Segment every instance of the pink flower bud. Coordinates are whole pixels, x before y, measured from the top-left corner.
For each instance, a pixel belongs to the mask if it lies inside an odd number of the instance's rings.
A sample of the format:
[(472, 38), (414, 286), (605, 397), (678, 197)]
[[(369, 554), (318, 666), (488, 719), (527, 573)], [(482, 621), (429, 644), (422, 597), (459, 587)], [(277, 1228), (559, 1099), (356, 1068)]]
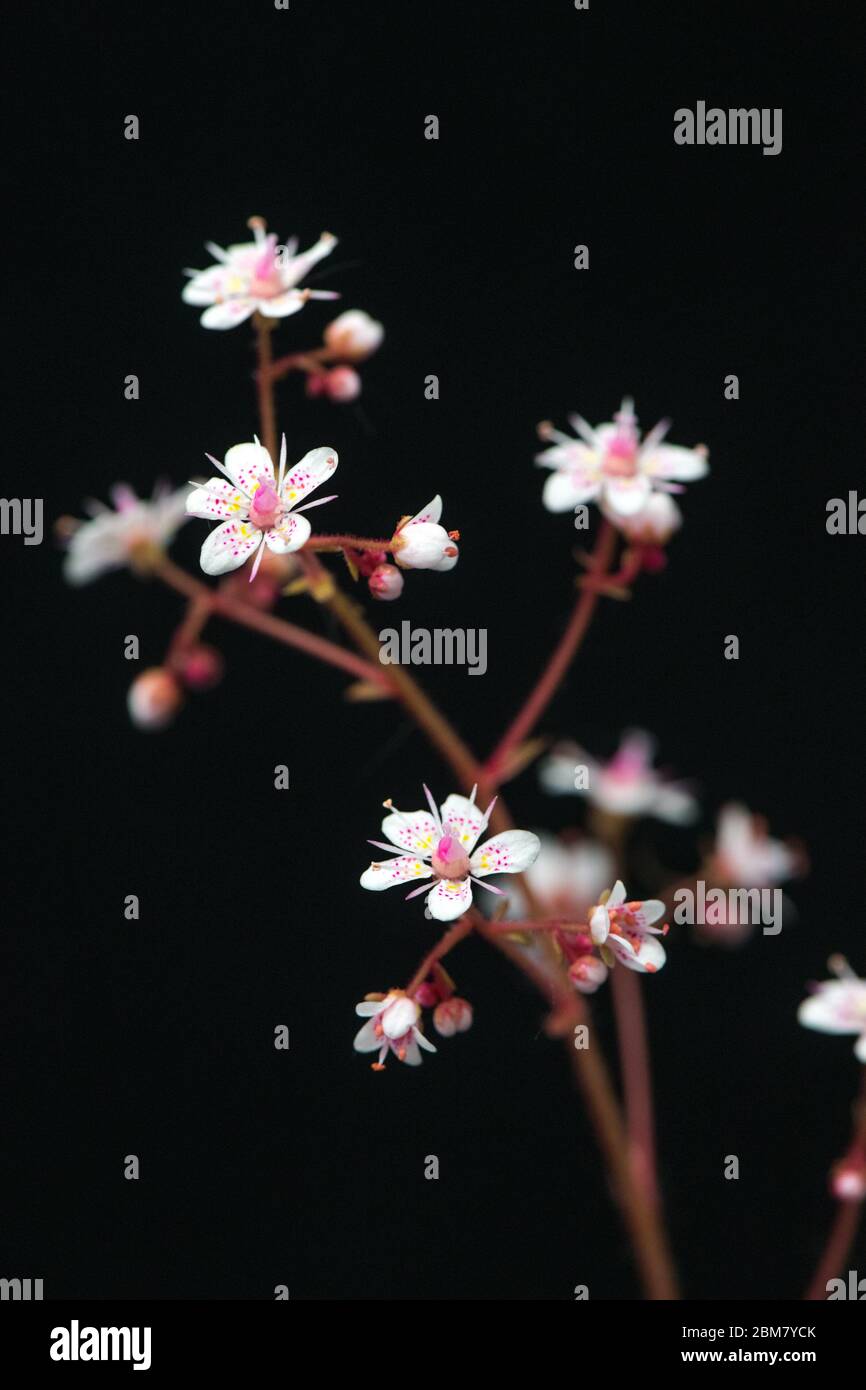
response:
[(350, 362), (359, 362), (365, 359), (378, 349), (384, 337), (384, 327), (361, 310), (348, 310), (340, 315), (325, 328), (324, 335), (324, 342), (334, 356)]
[(373, 598), (384, 601), (389, 601), (399, 598), (404, 586), (403, 576), (395, 566), (388, 564), (380, 564), (369, 577), (368, 583), (370, 592)]
[(368, 578), (381, 566), (386, 564), (388, 559), (387, 552), (383, 550), (355, 552), (354, 561), (359, 572), (363, 577)]
[(414, 998), (420, 1007), (425, 1008), (432, 1008), (440, 1001), (440, 994), (437, 985), (430, 981), (426, 981), (421, 984), (415, 992)]
[(593, 955), (582, 955), (572, 962), (568, 970), (569, 977), (577, 990), (585, 994), (594, 994), (605, 981), (608, 975), (608, 968), (599, 958)]
[(178, 661), (177, 669), (180, 679), (187, 688), (199, 692), (209, 690), (218, 684), (222, 678), (224, 670), (224, 662), (220, 653), (213, 647), (203, 644), (197, 644), (185, 651)]
[(305, 384), (305, 393), (310, 398), (315, 398), (328, 394), (328, 373), (324, 371), (308, 373)]
[(472, 1025), (473, 1013), (471, 1005), (466, 1000), (455, 996), (439, 1003), (433, 1012), (433, 1024), (439, 1034), (446, 1037), (452, 1036), (456, 1033), (464, 1032)]
[(135, 678), (128, 692), (127, 703), (130, 716), (134, 725), (140, 729), (153, 730), (162, 729), (172, 722), (182, 703), (182, 692), (174, 676), (164, 667), (154, 667), (144, 671)]
[(866, 1154), (853, 1153), (840, 1160), (831, 1171), (830, 1186), (833, 1196), (839, 1201), (862, 1201), (866, 1195)]
[(357, 372), (351, 366), (339, 366), (333, 368), (327, 373), (325, 383), (325, 390), (330, 399), (336, 403), (347, 403), (357, 398), (361, 392), (361, 379)]

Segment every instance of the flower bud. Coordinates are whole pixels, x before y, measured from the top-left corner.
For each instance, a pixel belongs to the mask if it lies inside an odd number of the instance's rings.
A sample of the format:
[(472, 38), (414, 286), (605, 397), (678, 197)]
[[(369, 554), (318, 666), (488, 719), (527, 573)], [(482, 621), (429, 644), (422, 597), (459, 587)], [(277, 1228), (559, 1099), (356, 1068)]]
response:
[(140, 729), (155, 730), (164, 728), (172, 722), (182, 703), (182, 692), (174, 676), (164, 667), (154, 667), (141, 672), (132, 683), (127, 696), (127, 705), (133, 724)]
[(307, 374), (305, 384), (305, 394), (310, 398), (316, 398), (328, 394), (328, 373), (324, 371), (320, 372), (311, 372)]
[(419, 986), (414, 995), (415, 1001), (423, 1008), (432, 1008), (440, 1001), (440, 993), (436, 984), (430, 981), (425, 981)]
[(403, 993), (394, 992), (392, 1001), (380, 1013), (379, 1017), (384, 1035), (390, 1039), (400, 1039), (415, 1026), (420, 1016), (420, 1009), (417, 1003)]
[(439, 1034), (448, 1037), (464, 1032), (472, 1025), (473, 1017), (473, 1011), (469, 1002), (456, 996), (452, 996), (438, 1004), (433, 1013), (433, 1024)]
[(369, 577), (368, 584), (370, 592), (373, 598), (384, 601), (390, 601), (399, 598), (405, 585), (403, 577), (397, 568), (389, 564), (380, 564)]
[(831, 1192), (836, 1199), (842, 1201), (862, 1201), (866, 1195), (866, 1154), (851, 1153), (841, 1160), (831, 1169), (830, 1182)]
[(436, 522), (409, 522), (398, 531), (392, 541), (394, 557), (398, 565), (404, 568), (431, 569), (441, 571), (450, 570), (456, 564), (459, 552), (450, 535)]
[(176, 665), (177, 673), (183, 683), (188, 689), (201, 692), (211, 689), (219, 683), (224, 673), (224, 662), (220, 653), (211, 646), (199, 643), (191, 647), (181, 655)]
[(378, 349), (384, 337), (384, 326), (360, 310), (347, 310), (326, 326), (323, 337), (325, 343), (334, 357), (350, 362), (361, 362)]
[(582, 955), (572, 962), (568, 970), (569, 977), (577, 990), (585, 994), (594, 994), (606, 980), (609, 972), (607, 966), (597, 957), (593, 955)]
[(326, 374), (325, 385), (325, 391), (329, 398), (336, 403), (346, 403), (356, 399), (361, 394), (361, 380), (357, 372), (351, 366), (336, 366)]
[(602, 508), (605, 514), (629, 540), (645, 545), (663, 546), (682, 523), (682, 515), (676, 503), (668, 493), (659, 491), (652, 493), (644, 506), (635, 515), (624, 515), (610, 508)]

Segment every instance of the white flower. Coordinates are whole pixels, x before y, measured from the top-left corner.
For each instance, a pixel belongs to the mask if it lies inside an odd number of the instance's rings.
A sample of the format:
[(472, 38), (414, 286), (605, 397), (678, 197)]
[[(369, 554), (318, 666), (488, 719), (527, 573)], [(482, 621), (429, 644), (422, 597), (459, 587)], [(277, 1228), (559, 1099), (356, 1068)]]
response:
[(866, 980), (857, 977), (844, 958), (836, 956), (830, 959), (827, 966), (839, 978), (818, 984), (815, 992), (798, 1007), (798, 1021), (805, 1027), (826, 1033), (859, 1035), (854, 1050), (858, 1060), (866, 1065)]
[(682, 513), (673, 498), (667, 492), (653, 492), (641, 510), (634, 514), (622, 514), (603, 500), (601, 504), (602, 512), (628, 540), (638, 544), (664, 546), (672, 535), (682, 524)]
[(666, 953), (656, 937), (667, 934), (667, 924), (660, 928), (653, 925), (664, 915), (665, 907), (661, 900), (625, 901), (626, 891), (621, 880), (617, 880), (605, 901), (596, 906), (589, 918), (590, 936), (595, 945), (613, 952), (619, 962), (628, 968), (643, 973), (655, 973), (665, 965)]
[(421, 1011), (417, 1003), (402, 991), (392, 990), (382, 999), (369, 999), (357, 1004), (356, 1015), (369, 1018), (354, 1038), (354, 1050), (363, 1053), (378, 1051), (378, 1060), (372, 1064), (375, 1070), (383, 1070), (385, 1058), (390, 1050), (400, 1060), (411, 1066), (421, 1065), (420, 1047), (434, 1053), (438, 1051), (417, 1026)]
[(684, 824), (694, 819), (698, 810), (698, 802), (684, 784), (666, 780), (652, 766), (655, 740), (642, 730), (630, 730), (623, 735), (618, 750), (607, 764), (596, 763), (578, 744), (563, 743), (556, 746), (542, 765), (540, 776), (543, 787), (552, 794), (585, 794), (593, 805), (610, 814), (625, 817), (649, 816), (675, 824)]
[(397, 564), (405, 568), (430, 569), (440, 571), (450, 570), (456, 564), (459, 552), (454, 541), (459, 538), (457, 532), (448, 533), (438, 524), (442, 513), (442, 498), (437, 495), (429, 504), (413, 517), (405, 519), (400, 523), (392, 540), (392, 553)]
[(64, 565), (64, 575), (69, 584), (80, 585), (91, 581), (103, 573), (127, 566), (148, 549), (164, 550), (185, 520), (186, 489), (173, 491), (158, 485), (150, 502), (139, 499), (133, 490), (125, 485), (117, 485), (110, 492), (115, 511), (97, 502), (88, 503), (91, 519), (77, 525), (71, 535)]
[[(527, 884), (543, 906), (545, 916), (583, 920), (590, 907), (597, 902), (602, 891), (614, 879), (615, 857), (604, 845), (591, 840), (580, 840), (567, 843), (548, 835), (541, 835), (539, 856), (527, 871)], [(508, 917), (519, 918), (527, 915), (528, 907), (519, 886), (508, 889)]]
[[(426, 891), (426, 908), (435, 920), (450, 921), (460, 917), (472, 904), (472, 882), (497, 893), (502, 892), (482, 881), (491, 874), (524, 872), (537, 856), (541, 845), (537, 836), (524, 830), (508, 830), (497, 835), (476, 848), (481, 835), (487, 825), (494, 803), (483, 814), (474, 803), (475, 790), (469, 799), (452, 793), (438, 810), (427, 786), (423, 787), (430, 808), (403, 814), (386, 801), (389, 813), (382, 822), (382, 831), (390, 843), (371, 841), (378, 849), (404, 851), (396, 857), (372, 864), (361, 876), (361, 886), (376, 892), (395, 885), (422, 881), (422, 885), (406, 895), (411, 898)], [(428, 890), (423, 880), (436, 879), (435, 886)]]
[(225, 476), (195, 487), (186, 502), (186, 510), (195, 517), (224, 519), (223, 524), (210, 533), (201, 550), (200, 565), (207, 574), (217, 576), (240, 567), (256, 550), (258, 554), (249, 578), (254, 579), (266, 547), (279, 556), (301, 549), (311, 533), (309, 522), (297, 513), (334, 499), (330, 496), (297, 508), (296, 504), (333, 474), (338, 464), (337, 452), (327, 447), (312, 449), (285, 477), (286, 441), (283, 435), (277, 480), (269, 453), (257, 442), (240, 444), (228, 450), (223, 465), (210, 455), (206, 456)]
[(334, 356), (349, 362), (361, 362), (370, 356), (377, 350), (384, 338), (384, 326), (362, 310), (347, 310), (326, 326), (323, 336), (324, 342)]
[(707, 473), (707, 450), (702, 446), (692, 449), (662, 444), (669, 423), (660, 421), (641, 443), (632, 401), (626, 398), (613, 421), (593, 429), (580, 415), (569, 416), (572, 427), (581, 438), (575, 439), (545, 424), (539, 431), (544, 439), (554, 442), (535, 458), (537, 463), (554, 471), (544, 486), (543, 501), (547, 509), (553, 512), (571, 511), (580, 503), (596, 499), (612, 517), (635, 516), (645, 508), (654, 490), (680, 491), (679, 483), (698, 479)]
[(762, 888), (775, 886), (795, 875), (801, 867), (801, 855), (793, 848), (781, 841), (769, 837), (764, 819), (754, 815), (743, 805), (731, 803), (720, 809), (712, 863), (713, 877), (725, 883), (750, 888)]
[(213, 243), (205, 245), (218, 263), (202, 271), (186, 271), (191, 278), (181, 293), (184, 302), (197, 306), (208, 306), (201, 318), (202, 326), (213, 329), (225, 329), (233, 327), (249, 318), (256, 311), (267, 318), (281, 318), (298, 312), (309, 299), (336, 299), (336, 293), (297, 288), (301, 280), (316, 263), (332, 251), (337, 242), (330, 233), (322, 233), (318, 242), (305, 252), (297, 254), (297, 240), (293, 238), (286, 247), (278, 247), (276, 234), (267, 234), (262, 218), (251, 218), (248, 224), (252, 229), (255, 239), (252, 243), (234, 244), (224, 249)]

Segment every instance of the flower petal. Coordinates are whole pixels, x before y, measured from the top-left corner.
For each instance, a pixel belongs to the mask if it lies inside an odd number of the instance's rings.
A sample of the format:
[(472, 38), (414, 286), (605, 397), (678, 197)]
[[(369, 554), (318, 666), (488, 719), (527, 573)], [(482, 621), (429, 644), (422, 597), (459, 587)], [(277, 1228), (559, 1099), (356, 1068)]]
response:
[(376, 1033), (374, 1020), (371, 1019), (363, 1025), (356, 1035), (353, 1044), (354, 1050), (363, 1053), (377, 1051), (382, 1045), (382, 1037)]
[(338, 455), (333, 448), (324, 446), (309, 451), (292, 469), (283, 482), (281, 498), (285, 506), (292, 507), (324, 482), (335, 472), (338, 465)]
[(274, 467), (268, 451), (260, 444), (252, 442), (237, 445), (229, 449), (225, 456), (224, 466), (233, 483), (251, 498), (254, 493), (260, 480), (264, 479), (272, 485), (275, 481)]
[(237, 519), (246, 520), (248, 516), (249, 499), (226, 479), (212, 478), (203, 486), (194, 489), (186, 498), (186, 510), (189, 515), (205, 519)]
[(202, 547), (200, 558), (201, 568), (209, 575), (218, 576), (239, 568), (255, 550), (261, 542), (262, 532), (247, 521), (229, 520), (210, 533)]
[(545, 483), (542, 495), (543, 504), (550, 512), (559, 513), (569, 511), (579, 504), (596, 498), (600, 490), (600, 482), (589, 473), (568, 472), (554, 472)]
[(525, 830), (514, 829), (500, 833), (484, 843), (475, 851), (470, 860), (471, 873), (480, 878), (495, 873), (519, 873), (527, 869), (537, 857), (541, 846), (538, 836)]
[(212, 305), (220, 297), (225, 275), (224, 267), (220, 265), (215, 265), (195, 274), (184, 286), (182, 292), (182, 299), (185, 303), (195, 306), (205, 306)]
[(276, 554), (285, 554), (298, 550), (305, 544), (311, 533), (311, 527), (306, 517), (287, 513), (278, 524), (265, 533), (265, 541), (268, 548)]
[(441, 879), (426, 897), (426, 905), (432, 917), (439, 921), (451, 921), (461, 916), (472, 905), (472, 889), (470, 879), (451, 880)]
[(638, 475), (633, 477), (606, 479), (604, 490), (605, 502), (613, 512), (623, 516), (632, 516), (641, 511), (646, 504), (651, 493), (651, 483), (647, 476)]
[(624, 938), (612, 932), (607, 938), (607, 946), (613, 950), (620, 963), (630, 969), (642, 973), (655, 973), (663, 967), (666, 961), (666, 954), (658, 938), (652, 936), (641, 939), (636, 947)]
[(611, 890), (605, 905), (609, 909), (617, 907), (626, 901), (626, 891), (622, 880), (618, 879)]
[(432, 853), (439, 835), (439, 830), (431, 814), (425, 810), (406, 813), (392, 813), (385, 817), (382, 823), (382, 830), (387, 839), (403, 850), (411, 850), (415, 854), (428, 856)]
[(253, 299), (245, 297), (229, 298), (222, 302), (213, 304), (202, 314), (200, 322), (205, 328), (223, 330), (232, 328), (243, 322), (251, 316), (256, 307), (256, 303)]
[(289, 289), (283, 293), (269, 298), (264, 298), (257, 300), (256, 307), (259, 313), (265, 318), (280, 318), (292, 315), (300, 311), (307, 301), (308, 296), (296, 289)]
[(704, 477), (709, 471), (705, 452), (672, 445), (659, 445), (640, 453), (640, 467), (647, 475), (667, 480), (684, 481), (691, 481)]
[(437, 494), (433, 499), (414, 516), (410, 518), (406, 525), (423, 522), (436, 523), (440, 521), (443, 508), (442, 498)]
[(484, 815), (478, 806), (467, 798), (457, 794), (451, 794), (441, 806), (441, 813), (443, 829), (447, 823), (456, 834), (466, 852), (471, 854), (484, 827)]
[(432, 869), (420, 859), (412, 856), (401, 856), (394, 859), (371, 863), (361, 876), (360, 881), (362, 887), (374, 891), (381, 891), (393, 886), (432, 877)]

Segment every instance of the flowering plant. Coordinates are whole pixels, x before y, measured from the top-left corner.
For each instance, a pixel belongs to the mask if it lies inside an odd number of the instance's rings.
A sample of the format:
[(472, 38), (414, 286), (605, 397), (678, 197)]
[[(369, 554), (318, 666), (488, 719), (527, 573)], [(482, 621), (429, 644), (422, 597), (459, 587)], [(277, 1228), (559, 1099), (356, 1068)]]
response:
[[(592, 553), (583, 557), (573, 611), (543, 671), (487, 758), (476, 756), (406, 666), (382, 660), (378, 637), (342, 579), (377, 603), (398, 600), (413, 569), (448, 575), (460, 560), (459, 531), (444, 529), (439, 495), (418, 511), (397, 514), (408, 498), (399, 498), (378, 536), (314, 531), (306, 513), (336, 497), (312, 497), (338, 469), (337, 451), (325, 444), (292, 464), (277, 427), (276, 384), (293, 373), (304, 377), (307, 393), (343, 405), (361, 394), (360, 367), (384, 341), (384, 328), (361, 309), (345, 310), (324, 327), (320, 345), (275, 357), (272, 334), (311, 302), (333, 300), (334, 292), (309, 289), (303, 281), (337, 244), (327, 232), (304, 254), (294, 242), (282, 248), (259, 217), (249, 219), (254, 240), (222, 247), (207, 243), (216, 264), (188, 274), (183, 300), (202, 309), (201, 325), (222, 331), (252, 320), (257, 354), (258, 434), (208, 458), (217, 475), (143, 501), (124, 486), (113, 490), (114, 511), (93, 503), (88, 522), (61, 522), (67, 580), (78, 585), (119, 567), (159, 579), (186, 599), (187, 609), (161, 664), (138, 675), (129, 693), (129, 715), (140, 729), (160, 730), (178, 716), (190, 694), (211, 690), (224, 675), (221, 655), (201, 637), (213, 616), (240, 624), (350, 676), (353, 697), (397, 701), (416, 723), (458, 787), (439, 804), (424, 785), (426, 807), (403, 812), (387, 797), (376, 859), (360, 874), (360, 887), (373, 892), (400, 885), (423, 900), (426, 920), (446, 925), (405, 983), (365, 995), (353, 1047), (381, 1073), (393, 1058), (413, 1068), (436, 1050), (427, 1028), (449, 1040), (473, 1027), (473, 1009), (442, 962), (471, 934), (504, 954), (544, 995), (546, 1034), (564, 1040), (650, 1298), (674, 1298), (679, 1289), (657, 1180), (651, 1073), (642, 991), (675, 954), (677, 926), (690, 924), (703, 942), (729, 948), (746, 943), (770, 894), (806, 869), (802, 848), (770, 836), (764, 823), (740, 804), (721, 808), (716, 835), (687, 881), (660, 870), (652, 886), (634, 862), (634, 826), (647, 817), (687, 827), (699, 814), (696, 790), (655, 768), (653, 740), (641, 730), (626, 731), (616, 752), (605, 762), (572, 741), (549, 746), (535, 733), (603, 600), (617, 601), (667, 564), (669, 544), (684, 522), (674, 496), (708, 473), (708, 450), (668, 443), (666, 421), (641, 436), (632, 400), (625, 399), (611, 421), (594, 428), (572, 415), (573, 437), (542, 423), (539, 465), (549, 471), (540, 499), (550, 513), (599, 514)], [(863, 1092), (849, 1149), (830, 1175), (840, 1214), (807, 1295), (819, 1298), (825, 1281), (844, 1261), (866, 1191), (866, 1096)], [(539, 758), (540, 785), (552, 795), (578, 795), (585, 811), (582, 833), (563, 836), (517, 828), (500, 790)], [(807, 1028), (856, 1036), (855, 1057), (866, 1063), (866, 984), (838, 959), (834, 973), (799, 1009)], [(588, 999), (610, 984), (623, 1092), (619, 1096), (593, 1026)], [(281, 616), (282, 599), (304, 592), (329, 613), (347, 641), (335, 641)], [(212, 586), (177, 565), (166, 551), (188, 517), (207, 523), (199, 563)], [(647, 892), (631, 898), (624, 885), (637, 879)]]

